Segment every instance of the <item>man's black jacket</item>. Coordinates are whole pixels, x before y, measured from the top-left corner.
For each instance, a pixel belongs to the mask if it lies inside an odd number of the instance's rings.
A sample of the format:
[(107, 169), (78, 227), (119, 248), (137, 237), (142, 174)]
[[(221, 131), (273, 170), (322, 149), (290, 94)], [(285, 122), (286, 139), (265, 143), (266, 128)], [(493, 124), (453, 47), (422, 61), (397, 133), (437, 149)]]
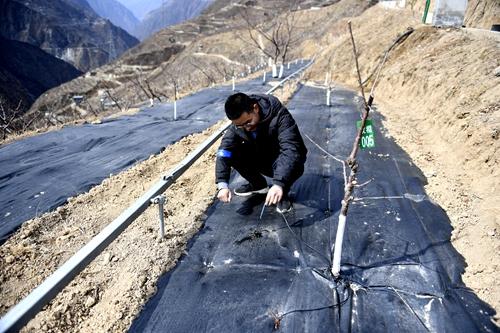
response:
[(294, 171), (302, 169), (306, 159), (307, 150), (305, 146), (297, 125), (289, 112), (276, 97), (269, 95), (249, 95), (258, 103), (260, 110), (260, 121), (254, 136), (250, 133), (231, 125), (225, 134), (217, 154), (216, 169), (216, 183), (223, 182), (228, 183), (230, 177), (231, 163), (230, 159), (235, 157), (239, 151), (249, 152), (256, 159), (255, 164), (273, 170), (273, 184), (279, 185), (283, 187), (290, 187)]

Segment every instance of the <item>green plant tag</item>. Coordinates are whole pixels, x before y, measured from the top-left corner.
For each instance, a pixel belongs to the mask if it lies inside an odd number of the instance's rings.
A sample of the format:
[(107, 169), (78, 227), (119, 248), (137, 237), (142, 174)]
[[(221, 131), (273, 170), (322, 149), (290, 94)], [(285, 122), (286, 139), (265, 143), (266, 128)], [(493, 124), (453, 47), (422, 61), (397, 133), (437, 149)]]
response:
[[(367, 119), (365, 123), (365, 127), (362, 134), (361, 139), (359, 143), (361, 149), (364, 149), (371, 148), (375, 147), (374, 132), (373, 126), (372, 124), (372, 120), (368, 119)], [(358, 130), (361, 126), (361, 120), (360, 120), (356, 123), (357, 128)]]

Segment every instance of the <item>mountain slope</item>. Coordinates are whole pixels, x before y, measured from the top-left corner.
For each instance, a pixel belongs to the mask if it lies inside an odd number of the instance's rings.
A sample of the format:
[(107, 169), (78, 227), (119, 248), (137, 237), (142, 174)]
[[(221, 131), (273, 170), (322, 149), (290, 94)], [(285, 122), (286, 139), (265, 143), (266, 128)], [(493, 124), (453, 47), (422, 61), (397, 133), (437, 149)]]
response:
[(26, 43), (4, 39), (0, 36), (0, 48), (2, 51), (0, 54), (0, 95), (6, 102), (8, 107), (15, 108), (21, 102), (24, 110), (30, 107), (37, 97), (47, 90), (73, 79), (82, 73), (69, 64), (43, 51), (36, 47)]
[[(179, 91), (183, 93), (209, 85), (214, 82), (221, 82), (234, 74), (248, 71), (249, 66), (253, 67), (262, 61), (262, 53), (252, 44), (247, 35), (247, 28), (240, 15), (241, 10), (247, 8), (255, 22), (270, 21), (276, 16), (283, 12), (283, 8), (290, 5), (289, 0), (257, 0), (253, 1), (243, 0), (217, 0), (196, 18), (162, 30), (135, 47), (127, 51), (116, 61), (96, 70), (94, 75), (82, 76), (48, 92), (34, 103), (30, 111), (34, 113), (48, 105), (58, 104), (57, 114), (66, 120), (72, 117), (71, 96), (75, 94), (84, 95), (93, 110), (101, 110), (100, 100), (103, 90), (109, 90), (117, 98), (129, 105), (149, 99), (137, 82), (146, 80), (163, 96), (172, 96), (172, 82), (177, 81)], [(306, 35), (315, 34), (320, 35), (322, 27), (317, 25), (308, 32), (301, 27), (317, 22), (308, 18), (304, 22), (300, 17), (308, 17), (309, 13), (321, 13), (324, 20), (330, 20), (335, 11), (335, 0), (301, 0), (296, 3), (303, 9), (296, 12), (297, 27), (296, 36), (302, 38)], [(364, 0), (350, 0), (346, 10), (339, 16), (358, 15), (371, 4)], [(292, 49), (287, 59), (291, 59), (299, 55), (297, 49)], [(313, 6), (325, 6), (323, 10), (307, 10)], [(226, 60), (216, 55), (224, 54)], [(208, 70), (200, 70), (200, 65)], [(93, 114), (89, 111), (85, 114)]]
[(5, 38), (29, 43), (73, 65), (81, 71), (86, 71), (100, 66), (116, 58), (126, 50), (137, 44), (138, 40), (131, 36), (123, 30), (113, 25), (107, 20), (99, 17), (84, 0), (54, 0), (50, 1), (36, 0), (21, 1), (17, 0), (0, 0), (0, 14), (2, 18), (0, 22), (0, 34)]
[(140, 20), (144, 19), (145, 15), (150, 12), (160, 7), (164, 0), (150, 0), (146, 1), (142, 0), (118, 0), (126, 7)]
[(108, 19), (115, 25), (127, 31), (129, 34), (134, 35), (134, 32), (137, 28), (140, 22), (129, 9), (124, 6), (119, 2), (115, 0), (87, 0), (87, 1), (94, 11), (100, 16)]
[(500, 1), (496, 0), (469, 0), (467, 8), (465, 15), (464, 24), (468, 27), (472, 27), (490, 30), (493, 24), (500, 25)]
[(208, 6), (214, 1), (212, 0), (193, 0), (189, 1), (177, 0), (168, 0), (163, 3), (161, 7), (148, 13), (136, 30), (136, 34), (140, 39), (144, 39), (165, 27), (186, 21), (198, 15)]

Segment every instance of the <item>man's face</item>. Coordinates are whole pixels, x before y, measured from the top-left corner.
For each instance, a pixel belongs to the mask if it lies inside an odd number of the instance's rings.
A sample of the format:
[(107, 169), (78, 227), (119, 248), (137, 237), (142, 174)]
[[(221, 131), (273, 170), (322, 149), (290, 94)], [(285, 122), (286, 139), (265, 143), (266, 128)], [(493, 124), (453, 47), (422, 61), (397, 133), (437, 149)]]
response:
[(255, 131), (259, 122), (260, 118), (259, 113), (259, 109), (257, 103), (256, 103), (252, 105), (251, 110), (247, 111), (248, 112), (243, 112), (239, 118), (232, 120), (232, 122), (235, 126), (248, 132), (250, 132)]

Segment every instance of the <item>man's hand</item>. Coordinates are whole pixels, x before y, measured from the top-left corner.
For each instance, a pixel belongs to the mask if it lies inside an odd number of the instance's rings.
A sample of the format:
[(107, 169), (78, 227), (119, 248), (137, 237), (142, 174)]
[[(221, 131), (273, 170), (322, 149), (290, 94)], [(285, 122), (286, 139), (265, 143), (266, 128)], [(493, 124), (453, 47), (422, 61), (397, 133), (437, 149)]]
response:
[(283, 195), (283, 190), (281, 186), (277, 185), (273, 185), (269, 190), (266, 197), (265, 204), (268, 206), (272, 204), (277, 204), (282, 199)]
[(223, 202), (228, 203), (231, 201), (231, 192), (228, 188), (224, 188), (220, 190), (219, 191), (217, 196), (219, 200)]

